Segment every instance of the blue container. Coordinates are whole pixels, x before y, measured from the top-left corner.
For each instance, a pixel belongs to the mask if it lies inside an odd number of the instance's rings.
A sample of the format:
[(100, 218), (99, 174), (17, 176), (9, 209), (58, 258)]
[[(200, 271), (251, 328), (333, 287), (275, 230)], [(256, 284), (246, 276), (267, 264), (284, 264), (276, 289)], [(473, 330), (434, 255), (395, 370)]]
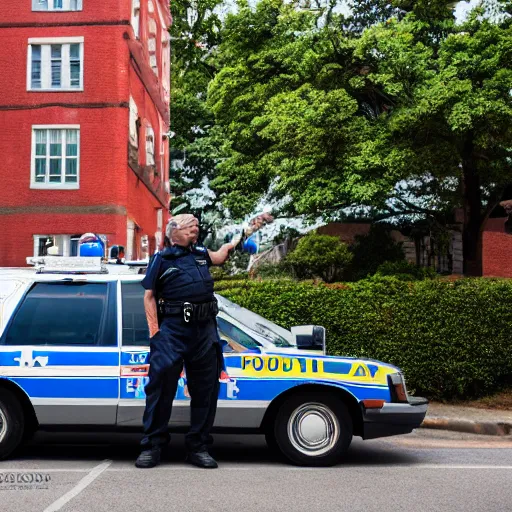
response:
[(79, 243), (79, 256), (84, 257), (103, 257), (105, 253), (104, 244), (100, 237), (91, 233), (87, 233), (80, 238)]
[(258, 253), (259, 249), (259, 244), (258, 235), (259, 234), (255, 233), (245, 240), (243, 244), (243, 251), (252, 255)]

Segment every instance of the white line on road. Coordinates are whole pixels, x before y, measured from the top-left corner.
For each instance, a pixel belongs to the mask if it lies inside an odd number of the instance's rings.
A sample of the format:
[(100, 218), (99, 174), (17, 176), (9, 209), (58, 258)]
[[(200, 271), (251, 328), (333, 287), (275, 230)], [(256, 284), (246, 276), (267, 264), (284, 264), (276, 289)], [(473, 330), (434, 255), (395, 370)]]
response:
[(80, 480), (76, 486), (44, 510), (44, 512), (55, 512), (59, 510), (67, 503), (75, 497), (94, 481), (97, 478), (109, 467), (112, 462), (111, 460), (106, 460), (92, 469), (85, 477)]

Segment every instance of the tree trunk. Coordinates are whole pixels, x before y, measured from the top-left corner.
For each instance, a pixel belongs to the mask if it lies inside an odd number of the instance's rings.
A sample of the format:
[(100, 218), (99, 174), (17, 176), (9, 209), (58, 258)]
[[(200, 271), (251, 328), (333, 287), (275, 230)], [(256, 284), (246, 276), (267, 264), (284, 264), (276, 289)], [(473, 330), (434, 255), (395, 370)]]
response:
[(463, 208), (464, 212), (463, 243), (464, 274), (471, 276), (482, 276), (482, 203), (480, 183), (480, 178), (478, 174), (475, 161), (473, 158), (473, 138), (470, 136), (464, 145), (462, 165), (463, 173)]

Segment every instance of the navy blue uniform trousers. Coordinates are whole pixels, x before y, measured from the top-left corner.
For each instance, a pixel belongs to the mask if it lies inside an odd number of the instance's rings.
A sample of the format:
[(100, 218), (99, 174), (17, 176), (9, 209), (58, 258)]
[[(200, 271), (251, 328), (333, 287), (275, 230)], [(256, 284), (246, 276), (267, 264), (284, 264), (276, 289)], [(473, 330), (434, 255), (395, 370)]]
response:
[(191, 397), (190, 410), (190, 428), (185, 438), (186, 449), (191, 452), (202, 452), (211, 441), (210, 432), (215, 418), (219, 388), (220, 364), (221, 352), (215, 319), (190, 325), (185, 323), (181, 317), (167, 317), (162, 320), (159, 332), (150, 339), (149, 380), (145, 388), (146, 398), (146, 406), (143, 418), (144, 436), (141, 442), (142, 449), (148, 449), (155, 446), (164, 446), (170, 442), (168, 427), (180, 375), (185, 364), (188, 389)]

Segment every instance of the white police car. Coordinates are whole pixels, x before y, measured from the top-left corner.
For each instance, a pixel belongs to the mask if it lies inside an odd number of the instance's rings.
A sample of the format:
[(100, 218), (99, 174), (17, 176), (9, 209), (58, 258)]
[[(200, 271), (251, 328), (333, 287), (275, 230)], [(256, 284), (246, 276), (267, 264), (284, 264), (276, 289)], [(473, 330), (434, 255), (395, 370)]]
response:
[[(144, 387), (147, 381), (149, 345), (140, 274), (136, 265), (101, 265), (99, 258), (47, 258), (38, 268), (0, 269), (0, 459), (9, 457), (20, 444), (37, 430), (71, 430), (84, 429), (112, 430), (141, 429), (145, 400)], [(372, 360), (331, 357), (315, 350), (324, 345), (325, 331), (320, 327), (297, 328), (290, 332), (217, 295), (219, 302), (218, 328), (223, 340), (226, 370), (222, 377), (214, 432), (263, 433), (272, 448), (277, 449), (295, 464), (328, 465), (336, 463), (347, 449), (354, 434), (365, 439), (410, 432), (421, 424), (428, 408), (426, 399), (408, 396), (400, 369)], [(179, 383), (170, 423), (171, 430), (185, 430), (189, 421), (189, 399), (185, 372)]]

